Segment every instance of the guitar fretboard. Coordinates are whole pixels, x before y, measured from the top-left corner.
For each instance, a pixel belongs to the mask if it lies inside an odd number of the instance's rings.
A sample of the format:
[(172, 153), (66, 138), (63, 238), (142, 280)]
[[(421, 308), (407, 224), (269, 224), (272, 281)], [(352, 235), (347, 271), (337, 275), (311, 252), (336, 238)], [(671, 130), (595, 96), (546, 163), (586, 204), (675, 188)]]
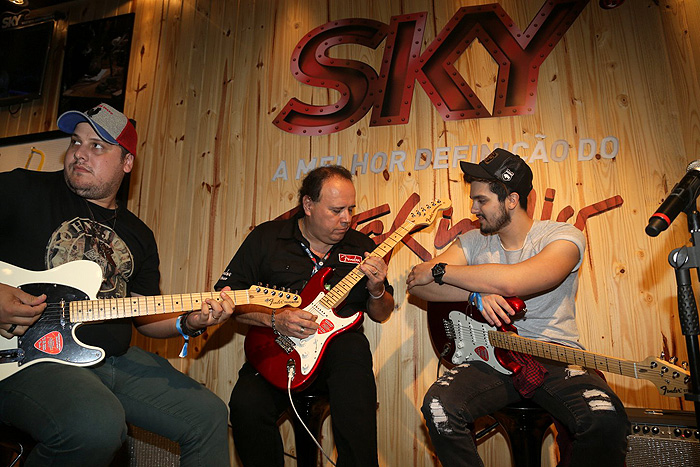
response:
[[(222, 302), (219, 292), (207, 292), (205, 293), (179, 294), (155, 296), (140, 296), (124, 298), (102, 299), (70, 302), (70, 318), (73, 323), (96, 321), (152, 315), (187, 312), (200, 309), (203, 301), (207, 299), (211, 299)], [(232, 299), (235, 305), (251, 303), (249, 290), (237, 290), (226, 292)]]
[(544, 342), (519, 336), (513, 333), (494, 331), (488, 331), (489, 341), (496, 347), (502, 348), (547, 359), (581, 366), (630, 377), (639, 378), (636, 362), (614, 358), (557, 344)]
[[(448, 199), (447, 202), (437, 199), (412, 212), (407, 220), (398, 228), (383, 242), (372, 251), (369, 255), (383, 258), (387, 254), (414, 228), (418, 225), (428, 225), (433, 222), (438, 212), (449, 208), (451, 204)], [(319, 302), (323, 306), (329, 309), (336, 309), (348, 295), (353, 287), (364, 277), (364, 273), (360, 269), (360, 265), (358, 265), (328, 292)]]
[[(353, 287), (365, 276), (358, 265), (328, 292), (320, 301), (323, 306), (330, 309), (336, 309), (348, 295)], [(408, 234), (415, 224), (414, 222), (409, 220), (405, 222), (398, 228), (383, 242), (370, 253), (370, 256), (383, 257), (388, 253)]]

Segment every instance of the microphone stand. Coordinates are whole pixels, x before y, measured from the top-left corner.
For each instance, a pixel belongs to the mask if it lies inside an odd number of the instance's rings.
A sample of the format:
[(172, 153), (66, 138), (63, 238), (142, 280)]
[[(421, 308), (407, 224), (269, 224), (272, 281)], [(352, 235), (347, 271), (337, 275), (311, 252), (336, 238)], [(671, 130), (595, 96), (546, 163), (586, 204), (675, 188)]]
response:
[(695, 268), (700, 279), (700, 214), (697, 209), (696, 201), (694, 199), (684, 211), (687, 215), (688, 227), (691, 237), (692, 247), (683, 246), (672, 251), (669, 255), (669, 262), (675, 270), (677, 288), (679, 317), (682, 333), (685, 337), (688, 355), (691, 384), (691, 391), (685, 395), (685, 399), (694, 403), (697, 427), (700, 428), (700, 375), (700, 353), (698, 345), (698, 336), (700, 332), (700, 327), (696, 302), (692, 286), (690, 268)]

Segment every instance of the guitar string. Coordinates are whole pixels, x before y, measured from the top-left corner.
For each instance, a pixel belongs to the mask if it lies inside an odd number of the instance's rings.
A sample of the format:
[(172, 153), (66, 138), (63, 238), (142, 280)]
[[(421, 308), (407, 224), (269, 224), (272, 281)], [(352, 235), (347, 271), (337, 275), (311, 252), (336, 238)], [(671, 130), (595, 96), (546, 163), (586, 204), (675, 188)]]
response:
[[(328, 308), (335, 308), (343, 299), (345, 295), (364, 275), (360, 270), (358, 265), (342, 280), (326, 293), (322, 299), (323, 305)], [(416, 226), (416, 221), (412, 219), (406, 219), (404, 223), (393, 232), (389, 234), (387, 238), (370, 253), (371, 256), (382, 257), (395, 248), (402, 239), (411, 232), (412, 228)], [(440, 203), (433, 201), (412, 212), (410, 216), (414, 216), (416, 212), (422, 212), (434, 208), (437, 212), (437, 207)], [(411, 228), (406, 227), (407, 224), (411, 224)], [(339, 293), (340, 290), (346, 293)], [(333, 303), (332, 299), (336, 300)]]
[[(150, 314), (166, 314), (198, 309), (205, 298), (211, 298), (219, 301), (223, 300), (214, 293), (196, 293), (194, 294), (181, 294), (182, 298), (177, 300), (169, 296), (136, 297), (88, 300), (82, 300), (63, 302), (47, 302), (46, 314), (56, 313), (68, 316), (72, 313), (81, 313), (97, 320), (107, 316), (127, 317), (140, 316), (135, 313), (141, 313), (141, 308), (161, 309)], [(255, 298), (251, 299), (249, 290), (231, 291), (228, 293), (236, 304), (257, 302)], [(65, 318), (51, 316), (47, 315), (43, 320), (44, 322), (59, 321)], [(106, 303), (113, 300), (120, 301), (116, 306)], [(289, 297), (284, 301), (295, 302), (295, 297)], [(105, 305), (102, 309), (98, 308), (100, 303)], [(193, 297), (188, 299), (186, 295)]]
[[(90, 216), (91, 232), (89, 233), (91, 246), (95, 247), (98, 252), (104, 257), (105, 252), (105, 247), (97, 239), (97, 222), (89, 203), (85, 200), (86, 207)], [(379, 246), (378, 250), (385, 250), (389, 251), (393, 249), (410, 230), (403, 225), (392, 233), (384, 244)], [(54, 312), (59, 314), (67, 314), (69, 317), (71, 312), (70, 302), (48, 302), (45, 312)], [(87, 305), (83, 305), (80, 311), (94, 315), (96, 313), (115, 313), (114, 307), (107, 307), (101, 310), (89, 311), (81, 310)], [(113, 232), (116, 226), (118, 210), (119, 206), (117, 206), (112, 217), (106, 220), (113, 220), (112, 227)], [(131, 306), (128, 309), (123, 305), (116, 310), (117, 315), (120, 311), (124, 313), (133, 313)], [(52, 319), (59, 321), (65, 318), (48, 316), (44, 321), (49, 321)], [(96, 302), (102, 300), (111, 300), (108, 298), (103, 299), (91, 300), (81, 300), (78, 302)], [(175, 313), (182, 310), (181, 309), (173, 311), (161, 311), (161, 314)], [(120, 297), (116, 300), (130, 300), (130, 297)], [(148, 297), (139, 297), (136, 302), (150, 298)], [(359, 268), (358, 266), (351, 273), (356, 273)], [(390, 241), (394, 241), (394, 245), (389, 246)], [(415, 225), (414, 221), (406, 221), (411, 223)], [(148, 302), (143, 305), (148, 307)], [(140, 308), (138, 302), (136, 308)], [(134, 310), (135, 313), (141, 310)], [(339, 289), (343, 289), (342, 285)], [(126, 314), (124, 317), (128, 317)]]
[[(601, 355), (591, 354), (587, 359), (585, 352), (578, 349), (569, 348), (551, 343), (542, 343), (525, 341), (521, 344), (516, 343), (510, 344), (503, 342), (503, 339), (497, 339), (504, 345), (497, 347), (533, 355), (532, 351), (528, 352), (527, 346), (533, 347), (543, 353), (547, 353), (553, 355), (552, 351), (547, 351), (545, 347), (554, 346), (557, 350), (556, 355), (561, 356), (563, 351), (564, 358), (567, 358), (567, 362), (576, 364), (578, 360), (587, 363), (591, 358), (596, 369), (600, 369), (611, 368), (606, 364), (601, 365), (597, 358), (603, 358), (609, 360), (613, 360), (619, 363), (613, 367), (626, 367), (627, 371), (634, 372), (635, 366), (639, 366), (638, 363)], [(497, 332), (488, 330), (476, 330), (468, 326), (460, 324), (458, 326), (463, 335), (470, 335), (479, 337), (488, 342), (490, 342), (489, 332)], [(581, 353), (582, 357), (576, 357), (576, 353)], [(535, 356), (540, 356), (544, 358), (544, 356), (535, 354)], [(609, 372), (616, 373), (616, 371), (607, 371)], [(586, 364), (585, 366), (591, 366), (591, 364)], [(556, 358), (550, 358), (556, 361)]]

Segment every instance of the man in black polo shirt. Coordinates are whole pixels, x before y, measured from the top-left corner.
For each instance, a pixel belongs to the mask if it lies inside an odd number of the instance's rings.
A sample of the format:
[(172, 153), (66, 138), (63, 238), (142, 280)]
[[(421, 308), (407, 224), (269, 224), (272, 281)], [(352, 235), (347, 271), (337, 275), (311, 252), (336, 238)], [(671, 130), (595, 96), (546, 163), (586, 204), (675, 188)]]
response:
[[(379, 322), (387, 320), (394, 306), (393, 289), (386, 280), (388, 265), (379, 257), (367, 255), (377, 246), (368, 236), (350, 228), (355, 201), (355, 192), (350, 171), (340, 166), (322, 166), (308, 173), (299, 192), (300, 214), (290, 219), (267, 222), (255, 228), (240, 247), (215, 287), (217, 290), (227, 286), (244, 288), (259, 283), (300, 290), (319, 269), (328, 266), (335, 270), (328, 282), (331, 286), (339, 282), (358, 264), (365, 277), (350, 292), (343, 308), (335, 311), (342, 316), (348, 316), (358, 311), (365, 311), (372, 320)], [(376, 389), (368, 340), (360, 330), (355, 329), (336, 335), (328, 344), (317, 372), (317, 378), (306, 391), (323, 391), (329, 394), (334, 436), (338, 453), (338, 465), (378, 466), (376, 431)], [(284, 462), (283, 445), (276, 422), (288, 406), (287, 394), (266, 381), (248, 361), (241, 369), (229, 403), (235, 446), (245, 466), (282, 466)], [(297, 308), (286, 308), (272, 313), (271, 309), (256, 305), (238, 305), (234, 312), (237, 320), (250, 325), (272, 327), (278, 334), (304, 339), (315, 333), (319, 325), (314, 314)]]

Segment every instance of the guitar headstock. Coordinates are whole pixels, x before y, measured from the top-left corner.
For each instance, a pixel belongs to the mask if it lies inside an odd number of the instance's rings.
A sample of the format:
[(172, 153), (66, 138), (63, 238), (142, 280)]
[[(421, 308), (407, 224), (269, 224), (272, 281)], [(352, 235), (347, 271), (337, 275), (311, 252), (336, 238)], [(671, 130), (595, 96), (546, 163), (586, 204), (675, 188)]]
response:
[(438, 213), (451, 207), (451, 200), (447, 199), (446, 200), (436, 199), (419, 207), (418, 207), (411, 212), (407, 218), (407, 221), (413, 222), (416, 226), (425, 225), (430, 225), (435, 219)]
[(260, 286), (251, 286), (248, 290), (248, 296), (250, 304), (255, 304), (265, 306), (271, 308), (280, 308), (286, 306), (290, 306), (297, 307), (301, 304), (302, 300), (300, 296), (287, 291)]
[(649, 357), (643, 361), (637, 363), (638, 367), (637, 371), (639, 377), (650, 381), (655, 384), (660, 394), (671, 397), (682, 397), (690, 391), (690, 374), (687, 370), (656, 357)]

